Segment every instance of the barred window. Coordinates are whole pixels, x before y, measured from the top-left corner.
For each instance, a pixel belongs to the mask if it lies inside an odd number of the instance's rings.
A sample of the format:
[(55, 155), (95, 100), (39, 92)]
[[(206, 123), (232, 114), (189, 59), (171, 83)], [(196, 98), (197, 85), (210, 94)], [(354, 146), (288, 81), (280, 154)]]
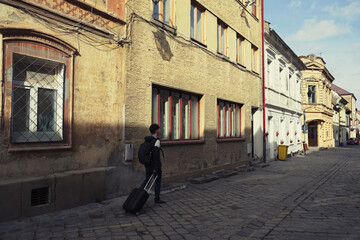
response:
[(11, 134), (11, 141), (14, 143), (37, 142), (51, 142), (63, 140), (63, 116), (64, 94), (64, 64), (24, 55), (13, 53), (12, 99)]
[(5, 79), (2, 90), (4, 93), (2, 109), (3, 114), (2, 121), (2, 127), (4, 143), (8, 144), (8, 151), (26, 151), (60, 149), (69, 149), (72, 145), (73, 68), (74, 59), (76, 52), (75, 48), (61, 40), (50, 35), (32, 30), (5, 28), (0, 29), (0, 33), (3, 37), (3, 75)]

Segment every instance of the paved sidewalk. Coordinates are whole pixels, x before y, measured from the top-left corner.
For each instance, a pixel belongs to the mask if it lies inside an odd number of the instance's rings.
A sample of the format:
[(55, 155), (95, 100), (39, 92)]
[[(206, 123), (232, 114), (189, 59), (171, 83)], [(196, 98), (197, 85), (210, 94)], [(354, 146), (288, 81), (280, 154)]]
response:
[(273, 162), (267, 168), (258, 168), (254, 171), (240, 174), (201, 185), (190, 184), (187, 189), (165, 194), (163, 198), (168, 204), (155, 206), (150, 198), (142, 213), (137, 216), (125, 214), (121, 207), (125, 197), (109, 200), (103, 204), (90, 204), (80, 207), (13, 222), (0, 223), (0, 239), (137, 239), (360, 239), (360, 147), (354, 147), (339, 148), (315, 152), (305, 157), (294, 157), (285, 162), (279, 161)]

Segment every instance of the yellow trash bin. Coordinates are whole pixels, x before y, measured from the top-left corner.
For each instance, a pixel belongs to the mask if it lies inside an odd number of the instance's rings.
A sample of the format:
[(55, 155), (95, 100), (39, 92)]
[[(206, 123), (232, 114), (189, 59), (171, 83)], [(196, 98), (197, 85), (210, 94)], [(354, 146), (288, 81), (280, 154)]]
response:
[(285, 145), (279, 145), (278, 148), (278, 159), (284, 161), (287, 159), (287, 151), (289, 146)]

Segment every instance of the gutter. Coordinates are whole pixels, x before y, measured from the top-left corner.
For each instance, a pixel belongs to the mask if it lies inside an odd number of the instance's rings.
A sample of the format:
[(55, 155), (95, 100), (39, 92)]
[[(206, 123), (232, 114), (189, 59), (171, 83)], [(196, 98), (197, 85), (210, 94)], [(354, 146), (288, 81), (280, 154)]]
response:
[(265, 105), (265, 69), (264, 62), (265, 64), (265, 59), (264, 52), (265, 54), (264, 47), (265, 43), (264, 34), (264, 0), (262, 0), (261, 3), (261, 7), (262, 17), (261, 22), (262, 20), (262, 74), (263, 90), (262, 94), (263, 106), (263, 161), (265, 164), (266, 160), (266, 128), (265, 124), (266, 122)]

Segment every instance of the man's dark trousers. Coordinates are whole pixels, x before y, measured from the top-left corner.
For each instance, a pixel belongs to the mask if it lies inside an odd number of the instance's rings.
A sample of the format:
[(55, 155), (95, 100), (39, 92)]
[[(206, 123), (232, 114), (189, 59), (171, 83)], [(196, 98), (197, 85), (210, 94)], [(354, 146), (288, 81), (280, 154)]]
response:
[[(157, 176), (157, 178), (155, 182), (155, 201), (159, 201), (160, 199), (161, 180), (162, 176), (162, 172), (161, 170), (156, 172)], [(140, 187), (141, 189), (145, 189), (144, 188), (146, 184), (149, 180), (152, 174), (153, 174), (153, 170), (148, 168), (146, 168), (146, 177), (144, 181)]]

